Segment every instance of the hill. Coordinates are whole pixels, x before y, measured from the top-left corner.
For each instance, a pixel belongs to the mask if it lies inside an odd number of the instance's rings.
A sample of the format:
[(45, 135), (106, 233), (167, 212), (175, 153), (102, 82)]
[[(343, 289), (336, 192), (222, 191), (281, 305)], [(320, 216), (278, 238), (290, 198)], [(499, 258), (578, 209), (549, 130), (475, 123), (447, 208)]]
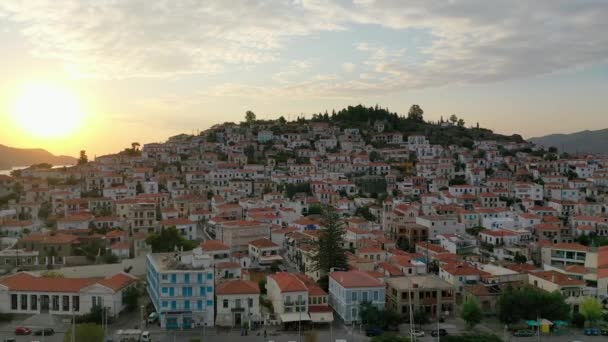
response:
[(569, 134), (555, 134), (528, 139), (532, 142), (545, 147), (556, 147), (560, 152), (575, 153), (583, 153), (608, 154), (608, 129), (604, 129), (600, 130), (592, 131), (587, 130)]
[[(422, 120), (424, 111), (417, 105), (413, 105), (407, 114), (400, 114), (378, 106), (372, 107), (358, 105), (347, 107), (337, 111), (314, 114), (310, 120), (300, 119), (295, 123), (320, 122), (330, 122), (344, 128), (354, 127), (364, 130), (373, 129), (374, 123), (380, 121), (385, 123), (385, 132), (400, 132), (406, 135), (422, 134), (429, 138), (431, 144), (446, 146), (452, 144), (472, 148), (474, 140), (495, 140), (501, 142), (513, 142), (520, 143), (525, 141), (520, 135), (503, 135), (495, 133), (491, 129), (481, 128), (477, 125), (466, 127), (463, 119), (454, 117), (454, 121), (450, 122), (442, 120), (435, 122)], [(283, 128), (288, 129), (289, 125)]]
[(56, 156), (43, 149), (27, 149), (10, 147), (0, 144), (0, 169), (9, 169), (13, 167), (26, 166), (42, 163), (48, 163), (54, 165), (68, 165), (75, 164), (77, 160), (76, 158), (68, 156)]

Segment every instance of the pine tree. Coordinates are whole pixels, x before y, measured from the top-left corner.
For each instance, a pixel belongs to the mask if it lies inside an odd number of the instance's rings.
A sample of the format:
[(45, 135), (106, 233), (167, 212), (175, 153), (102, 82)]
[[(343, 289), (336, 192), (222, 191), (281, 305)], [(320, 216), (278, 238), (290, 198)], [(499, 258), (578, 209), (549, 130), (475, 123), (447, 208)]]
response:
[(339, 215), (333, 207), (326, 207), (323, 213), (322, 225), (326, 228), (321, 231), (318, 239), (315, 244), (313, 258), (314, 266), (315, 270), (319, 271), (322, 277), (329, 274), (331, 268), (348, 269), (348, 264), (346, 254), (344, 247), (344, 232), (343, 223)]

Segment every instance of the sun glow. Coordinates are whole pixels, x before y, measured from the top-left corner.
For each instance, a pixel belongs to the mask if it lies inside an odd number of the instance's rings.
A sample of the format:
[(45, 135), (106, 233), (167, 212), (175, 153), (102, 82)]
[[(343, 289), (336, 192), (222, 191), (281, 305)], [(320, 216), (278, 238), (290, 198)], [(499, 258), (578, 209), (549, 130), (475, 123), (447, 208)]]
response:
[(15, 102), (12, 112), (15, 122), (26, 132), (34, 136), (42, 138), (58, 138), (67, 136), (75, 132), (80, 126), (84, 118), (84, 114), (80, 107), (79, 103), (75, 96), (68, 90), (59, 86), (44, 84), (38, 84), (25, 87), (20, 95)]

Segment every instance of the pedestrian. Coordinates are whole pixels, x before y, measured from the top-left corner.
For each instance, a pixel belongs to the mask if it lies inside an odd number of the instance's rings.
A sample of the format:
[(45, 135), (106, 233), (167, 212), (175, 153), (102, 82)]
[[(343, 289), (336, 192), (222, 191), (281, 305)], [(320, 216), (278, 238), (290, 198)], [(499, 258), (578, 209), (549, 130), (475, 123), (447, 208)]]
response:
[(267, 336), (267, 332), (265, 328), (263, 333), (264, 337), (264, 340), (266, 340)]

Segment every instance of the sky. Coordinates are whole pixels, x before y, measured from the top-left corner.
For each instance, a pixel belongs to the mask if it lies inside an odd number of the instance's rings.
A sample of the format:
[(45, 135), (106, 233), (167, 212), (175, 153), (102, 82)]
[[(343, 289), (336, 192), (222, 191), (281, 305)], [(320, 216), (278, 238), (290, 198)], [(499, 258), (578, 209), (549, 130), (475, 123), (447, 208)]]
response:
[[(82, 148), (91, 156), (119, 151), (134, 142), (158, 142), (178, 133), (193, 133), (224, 121), (243, 121), (245, 111), (253, 110), (259, 118), (296, 117), (357, 104), (378, 105), (405, 114), (412, 104), (419, 104), (425, 112), (425, 120), (435, 120), (455, 114), (471, 125), (479, 124), (505, 134), (519, 133), (526, 137), (608, 128), (608, 0), (494, 0), (343, 0), (337, 1), (297, 0), (248, 1), (216, 0), (4, 0), (0, 4), (0, 144), (21, 147), (43, 147), (56, 154), (77, 155)], [(16, 118), (15, 103), (29, 85), (42, 83), (68, 91), (82, 112), (79, 126), (68, 133), (51, 137), (38, 135)], [(63, 125), (65, 119), (48, 98), (27, 98), (45, 108), (43, 122), (53, 128)]]

